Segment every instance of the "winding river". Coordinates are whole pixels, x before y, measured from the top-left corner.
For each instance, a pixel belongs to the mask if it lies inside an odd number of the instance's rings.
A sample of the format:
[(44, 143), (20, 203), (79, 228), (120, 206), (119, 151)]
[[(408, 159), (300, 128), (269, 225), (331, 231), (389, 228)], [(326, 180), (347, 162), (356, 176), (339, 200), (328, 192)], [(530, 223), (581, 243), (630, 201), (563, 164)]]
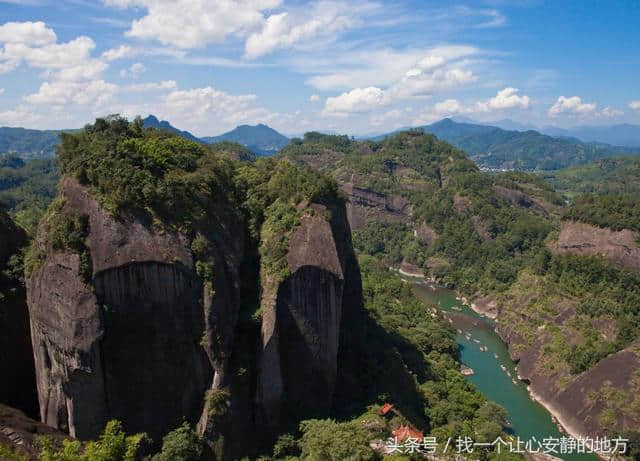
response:
[[(475, 371), (467, 378), (488, 399), (494, 401), (506, 409), (514, 434), (524, 440), (531, 440), (534, 436), (539, 442), (548, 437), (559, 438), (568, 435), (561, 432), (548, 411), (540, 404), (532, 400), (527, 390), (526, 384), (518, 380), (515, 364), (510, 358), (507, 348), (495, 331), (492, 321), (479, 315), (461, 302), (453, 291), (442, 287), (434, 286), (420, 279), (410, 278), (410, 282), (416, 295), (422, 300), (432, 302), (455, 319), (454, 324), (458, 331), (456, 339), (460, 347), (462, 363)], [(598, 457), (592, 454), (572, 454), (568, 455), (554, 455), (569, 461), (598, 461)]]

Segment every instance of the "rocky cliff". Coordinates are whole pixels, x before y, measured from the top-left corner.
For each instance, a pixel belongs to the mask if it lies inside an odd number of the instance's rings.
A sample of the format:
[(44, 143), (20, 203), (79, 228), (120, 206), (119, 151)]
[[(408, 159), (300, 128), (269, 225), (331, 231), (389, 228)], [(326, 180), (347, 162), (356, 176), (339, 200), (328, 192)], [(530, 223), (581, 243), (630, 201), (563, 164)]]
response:
[(25, 233), (13, 223), (7, 214), (0, 210), (0, 377), (0, 402), (20, 409), (34, 417), (38, 412), (33, 355), (31, 346), (29, 320), (25, 290), (19, 275), (15, 273), (19, 268), (10, 267), (9, 259), (18, 253), (27, 240)]
[(271, 276), (263, 277), (261, 353), (257, 397), (262, 416), (267, 426), (273, 427), (285, 421), (296, 421), (302, 416), (319, 416), (329, 414), (335, 389), (341, 333), (341, 320), (344, 311), (361, 307), (361, 290), (357, 263), (351, 246), (350, 231), (344, 206), (330, 206), (313, 204), (304, 210), (299, 225), (291, 237), (286, 259), (291, 274), (276, 283)]
[[(531, 394), (543, 403), (573, 436), (614, 436), (628, 430), (634, 430), (640, 423), (640, 363), (640, 346), (637, 341), (616, 353), (610, 354), (580, 373), (572, 372), (567, 364), (566, 355), (572, 346), (583, 340), (584, 333), (577, 327), (586, 320), (578, 314), (578, 300), (564, 295), (542, 278), (528, 273), (520, 274), (518, 283), (498, 299), (497, 306), (490, 310), (497, 313), (496, 330), (508, 346), (512, 358), (518, 363), (517, 368), (519, 377), (528, 383)], [(618, 333), (618, 326), (614, 320), (606, 316), (589, 319), (600, 337), (612, 342)]]
[(627, 229), (616, 231), (606, 228), (602, 228), (579, 222), (563, 221), (557, 241), (550, 243), (550, 249), (558, 254), (600, 255), (607, 257), (619, 267), (623, 267), (640, 272), (640, 247), (637, 242), (640, 237), (637, 232)]
[[(145, 130), (119, 120), (102, 122), (62, 143), (62, 177), (58, 196), (39, 225), (38, 234), (25, 260), (27, 295), (36, 368), (41, 421), (82, 440), (96, 437), (110, 419), (119, 419), (128, 433), (145, 432), (158, 444), (164, 435), (187, 419), (204, 436), (206, 459), (234, 459), (253, 453), (285, 426), (296, 427), (301, 418), (329, 415), (338, 373), (344, 311), (363, 308), (360, 281), (345, 206), (335, 184), (316, 174), (303, 171), (284, 161), (269, 160), (254, 165), (233, 161), (203, 147)], [(120, 184), (110, 176), (113, 168), (141, 176), (144, 187), (131, 181)], [(109, 150), (96, 154), (96, 138), (126, 150), (126, 156)], [(105, 169), (104, 162), (113, 161), (119, 166)], [(144, 148), (137, 158), (136, 145)]]
[[(121, 419), (128, 432), (146, 432), (157, 441), (184, 419), (196, 422), (202, 413), (205, 390), (224, 381), (224, 356), (231, 343), (238, 301), (236, 269), (232, 261), (242, 259), (232, 244), (225, 250), (233, 256), (227, 260), (210, 251), (220, 276), (215, 289), (202, 282), (196, 271), (189, 240), (185, 235), (159, 225), (154, 226), (132, 215), (116, 220), (103, 209), (84, 186), (69, 178), (64, 178), (60, 185), (62, 204), (57, 214), (86, 217), (87, 229), (84, 241), (90, 261), (90, 274), (82, 273), (86, 256), (75, 251), (53, 247), (47, 240), (48, 220), (42, 221), (35, 246), (44, 259), (27, 280), (29, 308), (42, 421), (79, 438), (96, 437), (109, 419)], [(234, 276), (235, 284), (225, 279)]]

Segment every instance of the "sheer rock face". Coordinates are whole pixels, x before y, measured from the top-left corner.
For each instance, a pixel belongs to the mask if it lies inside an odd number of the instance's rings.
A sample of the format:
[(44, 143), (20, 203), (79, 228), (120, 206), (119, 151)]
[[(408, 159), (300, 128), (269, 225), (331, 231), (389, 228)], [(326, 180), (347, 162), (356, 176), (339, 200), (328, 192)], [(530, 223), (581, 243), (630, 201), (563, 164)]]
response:
[(347, 198), (347, 210), (349, 223), (352, 230), (358, 230), (364, 227), (370, 222), (401, 222), (405, 223), (410, 221), (412, 214), (411, 206), (405, 198), (399, 195), (384, 195), (371, 190), (360, 188), (349, 182), (342, 184), (341, 189)]
[(580, 222), (564, 221), (561, 228), (557, 241), (550, 244), (551, 251), (561, 254), (569, 253), (583, 255), (602, 255), (608, 258), (617, 266), (622, 267), (640, 272), (640, 247), (637, 243), (639, 234), (627, 229), (620, 231), (615, 231), (608, 228), (601, 228)]
[(263, 279), (262, 322), (262, 347), (258, 385), (258, 403), (267, 426), (275, 427), (283, 418), (299, 415), (326, 415), (331, 407), (336, 381), (341, 332), (342, 311), (361, 305), (361, 289), (357, 265), (351, 244), (349, 227), (344, 208), (331, 208), (331, 220), (325, 219), (326, 207), (312, 204), (315, 214), (303, 216), (300, 225), (291, 238), (287, 259), (292, 274), (278, 284)]
[[(36, 243), (47, 252), (44, 265), (27, 280), (28, 299), (42, 421), (81, 439), (96, 437), (109, 419), (120, 419), (128, 432), (147, 432), (156, 442), (185, 419), (194, 423), (201, 415), (205, 391), (212, 385), (214, 375), (224, 375), (224, 347), (230, 347), (238, 305), (237, 284), (228, 283), (214, 294), (205, 288), (196, 273), (188, 239), (182, 234), (149, 225), (134, 217), (116, 220), (103, 210), (84, 187), (66, 177), (61, 183), (61, 192), (66, 200), (64, 207), (89, 217), (89, 230), (86, 241), (92, 260), (92, 277), (85, 281), (80, 274), (80, 255), (44, 248), (41, 236)], [(213, 255), (217, 272), (233, 276), (238, 270), (226, 265), (241, 257), (219, 260)], [(202, 338), (222, 338), (216, 351)], [(230, 244), (230, 254), (239, 249)]]
[(21, 409), (31, 416), (36, 416), (38, 412), (34, 362), (31, 344), (29, 320), (25, 291), (23, 285), (2, 275), (10, 257), (17, 252), (26, 242), (27, 238), (24, 232), (12, 222), (8, 215), (0, 210), (0, 293), (4, 296), (0, 298), (0, 377), (0, 402)]

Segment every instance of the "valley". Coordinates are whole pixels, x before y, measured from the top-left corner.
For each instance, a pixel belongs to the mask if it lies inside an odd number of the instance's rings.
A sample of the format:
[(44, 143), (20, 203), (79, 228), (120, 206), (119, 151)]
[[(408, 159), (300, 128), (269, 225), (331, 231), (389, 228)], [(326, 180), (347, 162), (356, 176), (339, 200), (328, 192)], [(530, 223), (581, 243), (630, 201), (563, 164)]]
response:
[[(227, 141), (205, 145), (179, 133), (117, 118), (98, 121), (81, 132), (63, 135), (56, 165), (7, 155), (3, 159), (11, 216), (31, 240), (8, 265), (5, 291), (26, 290), (31, 335), (35, 364), (40, 420), (56, 430), (50, 450), (65, 446), (64, 434), (81, 440), (96, 439), (104, 429), (141, 435), (130, 448), (162, 457), (164, 437), (191, 437), (196, 451), (223, 459), (259, 456), (304, 458), (326, 452), (337, 458), (376, 459), (369, 445), (404, 424), (446, 441), (467, 434), (479, 439), (563, 437), (547, 411), (531, 399), (526, 386), (576, 436), (622, 435), (634, 440), (640, 417), (635, 399), (637, 383), (638, 291), (637, 201), (629, 195), (581, 195), (577, 184), (570, 201), (540, 176), (523, 172), (484, 173), (463, 151), (421, 130), (403, 131), (377, 143), (312, 132), (284, 147), (274, 158), (259, 158), (244, 146)], [(428, 276), (439, 288), (394, 275), (389, 266)], [(471, 311), (455, 297), (464, 296), (497, 320), (493, 324)], [(390, 401), (401, 416), (388, 421), (377, 412)], [(250, 448), (240, 442), (242, 434), (261, 432)], [(564, 460), (594, 460), (594, 455), (562, 453)], [(12, 403), (37, 418), (22, 399)], [(33, 439), (27, 447), (34, 454), (41, 450)], [(357, 441), (347, 447), (339, 443), (344, 436)], [(492, 460), (498, 453), (488, 448), (481, 453)], [(114, 417), (122, 426), (107, 426)], [(461, 363), (474, 371), (461, 373)], [(181, 430), (180, 415), (188, 422)]]

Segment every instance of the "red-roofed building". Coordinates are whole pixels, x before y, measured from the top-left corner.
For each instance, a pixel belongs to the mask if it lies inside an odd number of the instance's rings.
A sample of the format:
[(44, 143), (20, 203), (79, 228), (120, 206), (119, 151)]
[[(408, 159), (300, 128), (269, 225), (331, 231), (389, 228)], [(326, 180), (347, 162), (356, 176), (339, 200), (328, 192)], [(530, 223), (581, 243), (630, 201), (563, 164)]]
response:
[(394, 409), (393, 405), (389, 403), (385, 403), (381, 408), (379, 412), (380, 415), (384, 416), (388, 413)]
[(404, 425), (400, 426), (392, 431), (392, 435), (399, 443), (404, 441), (407, 439), (411, 438), (419, 440), (423, 440), (424, 436), (422, 432), (416, 429), (409, 426)]

